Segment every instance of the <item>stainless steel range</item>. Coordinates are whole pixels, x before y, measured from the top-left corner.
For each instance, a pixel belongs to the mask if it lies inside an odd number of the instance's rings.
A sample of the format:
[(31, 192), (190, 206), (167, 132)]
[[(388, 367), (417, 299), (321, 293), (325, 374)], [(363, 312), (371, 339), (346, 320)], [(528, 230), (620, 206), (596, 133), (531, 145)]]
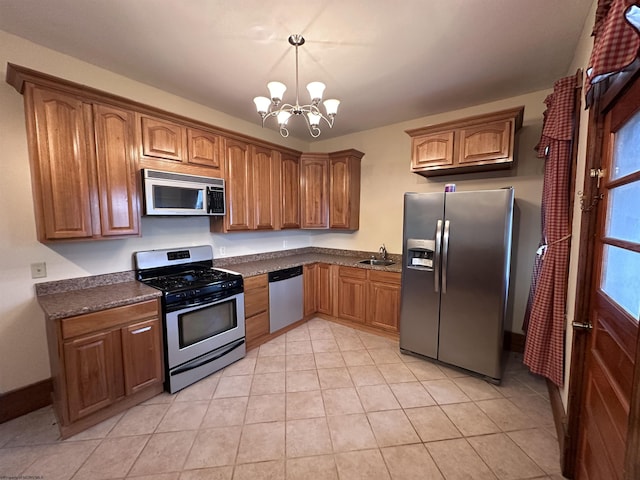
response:
[(163, 319), (165, 342), (165, 367), (166, 374), (165, 389), (173, 393), (244, 357), (246, 353), (243, 281), (241, 274), (227, 270), (213, 267), (213, 253), (211, 245), (174, 249), (164, 249), (135, 252), (134, 258), (138, 280), (162, 291)]

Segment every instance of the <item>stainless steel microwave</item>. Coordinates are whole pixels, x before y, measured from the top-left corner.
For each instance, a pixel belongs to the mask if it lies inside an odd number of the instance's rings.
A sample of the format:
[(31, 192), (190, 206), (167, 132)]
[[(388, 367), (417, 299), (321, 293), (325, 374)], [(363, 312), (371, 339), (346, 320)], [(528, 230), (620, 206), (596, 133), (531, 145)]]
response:
[(145, 205), (144, 211), (146, 215), (168, 215), (172, 216), (189, 215), (224, 215), (226, 211), (225, 206), (225, 184), (223, 179), (147, 169), (142, 169), (143, 186)]

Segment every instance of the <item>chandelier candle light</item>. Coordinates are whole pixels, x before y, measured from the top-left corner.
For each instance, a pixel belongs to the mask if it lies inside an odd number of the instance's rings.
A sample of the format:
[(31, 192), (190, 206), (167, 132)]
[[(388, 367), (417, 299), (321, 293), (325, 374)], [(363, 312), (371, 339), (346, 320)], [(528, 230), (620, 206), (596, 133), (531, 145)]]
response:
[(321, 118), (332, 128), (340, 101), (336, 99), (328, 99), (323, 102), (326, 112), (326, 116), (322, 114), (318, 106), (322, 100), (322, 96), (325, 89), (325, 84), (321, 82), (311, 82), (307, 86), (311, 99), (311, 104), (300, 105), (299, 101), (298, 70), (298, 47), (305, 43), (304, 36), (295, 33), (288, 38), (289, 43), (295, 47), (296, 69), (296, 92), (295, 105), (286, 103), (281, 104), (286, 87), (283, 83), (274, 81), (267, 84), (271, 99), (260, 96), (253, 99), (262, 120), (262, 127), (267, 117), (275, 116), (280, 128), (280, 134), (284, 137), (288, 137), (287, 122), (292, 115), (302, 115), (305, 119), (310, 135), (315, 138), (319, 136), (321, 132), (319, 127)]

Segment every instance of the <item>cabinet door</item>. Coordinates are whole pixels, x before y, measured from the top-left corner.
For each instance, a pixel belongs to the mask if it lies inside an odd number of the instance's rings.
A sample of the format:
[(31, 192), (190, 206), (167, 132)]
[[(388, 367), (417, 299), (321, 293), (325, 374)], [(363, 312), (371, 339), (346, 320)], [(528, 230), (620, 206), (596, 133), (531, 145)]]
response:
[(69, 417), (72, 422), (111, 404), (124, 393), (121, 378), (118, 374), (121, 370), (121, 355), (118, 330), (84, 336), (72, 341), (65, 342), (63, 347), (64, 351), (65, 375), (67, 380)]
[(288, 154), (281, 154), (281, 199), (280, 228), (285, 229), (296, 229), (300, 228), (300, 170), (299, 157)]
[(317, 264), (318, 273), (317, 271), (317, 303), (316, 307), (318, 312), (329, 315), (333, 315), (332, 269), (330, 264)]
[(134, 132), (135, 118), (133, 112), (104, 105), (96, 104), (93, 108), (96, 146), (97, 179), (100, 210), (100, 232), (102, 236), (139, 235), (139, 199), (135, 160), (133, 156), (134, 146)]
[(317, 290), (318, 282), (317, 278), (318, 272), (317, 264), (303, 265), (304, 299), (304, 313), (305, 317), (314, 314), (317, 310)]
[(227, 214), (225, 217), (225, 226), (227, 231), (236, 231), (251, 230), (254, 224), (253, 215), (253, 210), (251, 206), (253, 202), (252, 181), (252, 174), (250, 165), (249, 150), (249, 145), (243, 142), (231, 139), (226, 139), (225, 144), (225, 164), (227, 175), (226, 191), (227, 209)]
[(366, 323), (372, 326), (396, 333), (399, 331), (400, 295), (400, 284), (384, 283), (370, 279), (369, 285), (367, 307), (368, 307)]
[(420, 170), (426, 167), (453, 166), (454, 155), (453, 151), (454, 147), (454, 130), (449, 131), (423, 135), (412, 138), (412, 170)]
[(156, 318), (126, 326), (121, 328), (124, 377), (126, 394), (131, 395), (145, 388), (163, 381), (162, 345), (160, 320)]
[(355, 157), (347, 154), (348, 155), (331, 156), (329, 178), (330, 176), (330, 190), (329, 197), (330, 201), (329, 224), (329, 228), (336, 229), (347, 229), (354, 230), (359, 228), (360, 173), (360, 158)]
[(338, 273), (337, 298), (337, 317), (360, 323), (365, 323), (367, 283), (366, 276), (366, 270), (348, 267), (339, 267)]
[(167, 121), (145, 116), (141, 116), (142, 157), (157, 158), (182, 162), (185, 158), (185, 127)]
[(272, 230), (278, 228), (278, 219), (279, 209), (276, 202), (280, 202), (280, 185), (279, 172), (277, 168), (277, 162), (273, 150), (256, 146), (251, 146), (251, 154), (253, 198), (253, 214), (254, 222), (253, 227), (258, 230)]
[(223, 178), (223, 162), (221, 160), (222, 153), (221, 142), (222, 140), (220, 136), (207, 131), (190, 128), (187, 128), (187, 141), (188, 163), (210, 167), (217, 170), (217, 175)]
[(300, 166), (301, 170), (300, 180), (301, 210), (301, 228), (328, 228), (328, 160), (326, 156), (322, 157), (308, 156), (303, 155)]
[(93, 144), (89, 130), (90, 122), (90, 108), (76, 97), (27, 85), (25, 100), (29, 129), (35, 133), (35, 140), (30, 142), (33, 189), (37, 220), (38, 239), (42, 241), (62, 239), (73, 239), (90, 238), (92, 234), (92, 225), (90, 187), (90, 163)]
[(248, 348), (252, 348), (263, 337), (270, 333), (269, 312), (265, 311), (254, 316), (246, 318), (245, 323), (246, 323), (245, 328), (246, 338), (245, 338)]
[(501, 121), (478, 126), (460, 129), (460, 143), (459, 164), (463, 165), (488, 162), (495, 163), (502, 161), (510, 161), (509, 155), (512, 133), (511, 134), (513, 121)]

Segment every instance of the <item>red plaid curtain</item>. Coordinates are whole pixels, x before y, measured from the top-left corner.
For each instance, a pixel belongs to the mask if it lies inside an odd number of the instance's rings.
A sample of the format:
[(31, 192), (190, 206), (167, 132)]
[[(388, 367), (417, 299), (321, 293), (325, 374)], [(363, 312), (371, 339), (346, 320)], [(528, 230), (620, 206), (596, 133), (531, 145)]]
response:
[(527, 332), (525, 346), (524, 362), (532, 372), (546, 377), (561, 387), (563, 382), (564, 332), (570, 229), (569, 221), (571, 144), (573, 132), (575, 105), (575, 90), (578, 86), (579, 78), (575, 75), (560, 79), (555, 83), (553, 93), (545, 99), (547, 107), (544, 117), (542, 135), (537, 148), (539, 157), (545, 157), (545, 169), (542, 204), (542, 239), (537, 254), (523, 329)]
[(599, 0), (596, 13), (595, 23), (592, 35), (594, 36), (594, 45), (586, 74), (585, 92), (588, 100), (588, 105), (591, 101), (590, 89), (593, 84), (609, 77), (623, 70), (634, 62), (638, 55), (640, 47), (640, 33), (638, 29), (640, 25), (640, 2), (632, 0)]

